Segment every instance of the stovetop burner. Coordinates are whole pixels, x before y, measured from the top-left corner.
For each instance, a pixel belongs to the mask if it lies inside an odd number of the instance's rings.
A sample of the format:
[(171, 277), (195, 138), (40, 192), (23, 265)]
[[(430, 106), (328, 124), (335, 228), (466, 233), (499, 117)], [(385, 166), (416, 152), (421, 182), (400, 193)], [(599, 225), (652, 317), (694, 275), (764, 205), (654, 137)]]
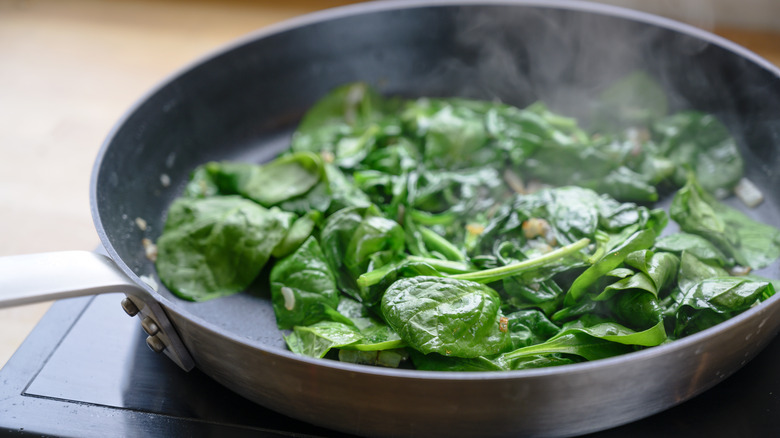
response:
[[(324, 437), (345, 435), (294, 420), (248, 401), (226, 389), (197, 370), (185, 373), (164, 356), (154, 353), (146, 346), (145, 335), (134, 318), (128, 318), (119, 305), (123, 294), (95, 296), (57, 301), (0, 373), (0, 434), (19, 434), (86, 437), (125, 436), (307, 436)], [(714, 388), (679, 406), (637, 422), (589, 436), (596, 437), (718, 436), (765, 437), (780, 432), (780, 374), (776, 371), (780, 362), (780, 336), (744, 368)]]

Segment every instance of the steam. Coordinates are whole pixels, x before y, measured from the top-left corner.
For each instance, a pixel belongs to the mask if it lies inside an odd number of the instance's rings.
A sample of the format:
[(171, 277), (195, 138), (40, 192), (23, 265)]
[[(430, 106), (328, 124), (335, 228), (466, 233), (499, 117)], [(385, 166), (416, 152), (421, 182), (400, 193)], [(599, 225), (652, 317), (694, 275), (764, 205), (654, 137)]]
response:
[[(644, 71), (660, 83), (666, 94), (670, 111), (696, 109), (713, 114), (726, 124), (743, 149), (772, 184), (780, 183), (780, 91), (775, 74), (753, 65), (747, 60), (703, 39), (654, 24), (595, 12), (562, 9), (541, 4), (535, 7), (488, 5), (477, 7), (462, 6), (451, 18), (451, 24), (441, 30), (449, 39), (430, 57), (435, 60), (427, 75), (411, 88), (421, 90), (420, 95), (462, 96), (500, 101), (522, 107), (541, 99), (553, 110), (587, 122), (600, 93), (620, 79), (636, 71)], [(704, 29), (714, 27), (714, 16), (710, 0), (640, 2), (645, 8), (677, 6), (677, 18)]]
[[(777, 76), (751, 64), (743, 58), (703, 39), (657, 25), (585, 11), (570, 11), (539, 6), (519, 8), (465, 8), (456, 18), (456, 44), (472, 54), (471, 62), (461, 62), (468, 75), (462, 94), (502, 101), (523, 107), (537, 100), (545, 101), (551, 109), (587, 122), (601, 93), (617, 81), (634, 71), (644, 71), (656, 80), (665, 91), (670, 111), (695, 109), (713, 114), (726, 124), (741, 146), (748, 165), (748, 173), (765, 187), (773, 187), (780, 182), (780, 87)], [(674, 1), (679, 19), (704, 29), (715, 27), (711, 0)], [(669, 7), (670, 0), (641, 3), (647, 6)]]
[[(710, 46), (706, 41), (681, 34), (675, 35), (664, 28), (602, 14), (543, 7), (464, 7), (454, 21), (453, 41), (458, 54), (438, 64), (430, 74), (427, 88), (437, 90), (444, 84), (454, 84), (458, 89), (441, 89), (440, 94), (496, 100), (522, 107), (541, 99), (555, 111), (583, 120), (592, 113), (595, 97), (618, 80), (638, 70), (646, 71), (665, 87), (672, 109), (689, 107), (691, 102), (676, 90), (693, 84), (695, 92), (720, 85), (717, 75), (702, 75), (702, 68), (684, 68), (685, 63), (695, 63), (695, 58)], [(709, 16), (695, 11), (706, 10), (706, 0), (685, 1), (687, 13), (711, 23)]]

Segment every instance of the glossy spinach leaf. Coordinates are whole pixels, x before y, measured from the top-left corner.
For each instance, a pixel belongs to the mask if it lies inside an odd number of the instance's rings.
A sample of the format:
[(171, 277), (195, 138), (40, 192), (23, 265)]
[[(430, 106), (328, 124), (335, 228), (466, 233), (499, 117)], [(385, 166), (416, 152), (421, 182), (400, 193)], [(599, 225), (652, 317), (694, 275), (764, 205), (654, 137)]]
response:
[(284, 337), (289, 349), (294, 353), (315, 358), (323, 358), (331, 349), (343, 347), (357, 343), (364, 339), (357, 329), (344, 323), (332, 321), (321, 321), (308, 326), (296, 326), (290, 334)]
[(339, 360), (347, 362), (396, 367), (406, 358), (405, 344), (395, 332), (381, 320), (369, 312), (360, 303), (341, 295), (336, 310), (326, 305), (328, 317), (332, 320), (325, 320), (306, 326), (295, 326), (292, 333), (284, 338), (291, 350), (297, 353), (314, 357), (323, 357), (333, 349), (339, 349)]
[(775, 291), (771, 283), (736, 277), (707, 278), (690, 287), (683, 297), (676, 314), (676, 322), (674, 332), (675, 337), (687, 336), (713, 326), (730, 318), (748, 309), (759, 302), (762, 297), (773, 295)]
[(360, 289), (356, 282), (358, 277), (369, 270), (369, 267), (377, 268), (393, 261), (399, 257), (404, 248), (404, 231), (397, 222), (384, 218), (374, 206), (366, 208), (352, 207), (343, 209), (330, 216), (326, 221), (320, 234), (320, 240), (326, 259), (337, 276), (339, 288), (346, 293), (356, 299), (360, 299)]
[(511, 309), (540, 309), (544, 314), (549, 316), (561, 308), (565, 294), (565, 292), (557, 282), (551, 279), (546, 280), (539, 282), (525, 282), (520, 280), (516, 277), (511, 277), (503, 280), (502, 285), (502, 296), (507, 307)]
[(685, 186), (676, 193), (670, 207), (670, 215), (680, 226), (683, 231), (700, 236), (710, 241), (720, 250), (741, 265), (757, 269), (767, 266), (780, 256), (780, 230), (753, 220), (743, 213), (718, 201), (701, 187), (691, 175)]
[(323, 216), (318, 210), (310, 210), (293, 222), (284, 238), (274, 249), (272, 253), (273, 257), (280, 259), (292, 253), (311, 236)]
[(363, 341), (351, 347), (363, 351), (372, 351), (397, 348), (403, 347), (405, 345), (400, 341), (400, 337), (381, 319), (365, 305), (348, 297), (342, 295), (337, 309), (340, 315), (348, 319), (350, 324), (357, 328), (364, 337)]
[[(610, 299), (615, 295), (624, 291), (630, 291), (639, 290), (647, 292), (656, 297), (658, 296), (658, 290), (653, 281), (648, 275), (642, 272), (631, 272), (630, 274), (619, 279), (605, 287), (602, 292), (592, 298), (597, 301), (602, 301)], [(611, 273), (619, 270), (614, 270), (609, 273), (605, 274), (605, 277), (611, 277)]]
[(507, 315), (507, 329), (512, 340), (512, 348), (515, 349), (530, 345), (538, 344), (546, 341), (560, 331), (560, 327), (549, 320), (541, 311), (534, 309), (527, 309), (517, 311)]
[(440, 272), (433, 266), (425, 261), (407, 258), (397, 262), (389, 263), (377, 269), (369, 271), (361, 275), (357, 280), (361, 302), (370, 307), (377, 305), (385, 291), (389, 287), (397, 280), (401, 278), (406, 278), (423, 275), (426, 276), (441, 276)]
[(358, 228), (363, 219), (363, 215), (369, 209), (364, 207), (350, 207), (338, 211), (328, 217), (320, 234), (321, 246), (326, 259), (337, 277), (338, 288), (355, 299), (359, 299), (358, 287), (352, 273), (345, 266), (343, 257), (350, 243), (354, 230)]
[(323, 162), (317, 154), (305, 152), (281, 156), (270, 162), (262, 165), (240, 162), (211, 162), (204, 166), (211, 180), (218, 187), (221, 194), (238, 194), (254, 201), (264, 206), (269, 207), (305, 194), (324, 178)]
[(562, 244), (568, 244), (583, 238), (593, 238), (599, 224), (599, 205), (601, 201), (600, 195), (593, 191), (574, 186), (568, 186), (557, 188), (545, 189), (533, 194), (517, 197), (513, 208), (528, 218), (541, 218), (547, 221), (554, 231), (555, 241)]
[[(554, 232), (555, 242), (563, 244), (570, 243), (582, 238), (595, 239), (598, 230), (615, 233), (630, 227), (651, 228), (660, 231), (666, 224), (667, 218), (663, 210), (653, 210), (631, 203), (621, 203), (606, 195), (601, 195), (590, 189), (574, 186), (565, 186), (556, 188), (544, 189), (536, 193), (517, 197), (513, 206), (519, 215), (513, 219), (512, 226), (522, 225), (527, 218), (541, 218), (547, 221)], [(508, 231), (509, 222), (502, 228), (504, 233)]]
[(679, 258), (674, 254), (667, 252), (657, 252), (647, 249), (643, 249), (629, 254), (626, 258), (625, 263), (645, 274), (652, 280), (656, 292), (654, 295), (658, 296), (662, 291), (674, 283), (680, 262)]
[(277, 205), (280, 209), (302, 216), (306, 215), (313, 211), (324, 213), (330, 211), (334, 201), (330, 188), (333, 184), (327, 180), (322, 180), (314, 186), (307, 192), (302, 195), (296, 196), (281, 202)]
[(333, 90), (318, 100), (306, 113), (299, 124), (292, 138), (291, 147), (292, 151), (305, 151), (317, 153), (324, 151), (334, 152), (340, 139), (357, 131), (359, 132), (372, 123), (382, 117), (386, 103), (384, 99), (371, 87), (364, 83), (352, 83), (344, 85)]
[(607, 194), (622, 201), (652, 202), (658, 199), (657, 189), (651, 183), (651, 179), (627, 166), (626, 160), (630, 152), (629, 148), (621, 148), (617, 155), (608, 148), (611, 144), (592, 143), (586, 138), (576, 139), (560, 134), (544, 141), (543, 146), (537, 149), (533, 156), (519, 164), (520, 171), (546, 183), (558, 186), (575, 185), (591, 189), (603, 194)]
[(638, 330), (646, 330), (664, 321), (665, 309), (661, 304), (659, 297), (652, 293), (641, 289), (632, 289), (616, 296), (610, 303), (610, 307), (615, 319), (630, 328)]
[(658, 238), (655, 244), (655, 248), (665, 251), (672, 252), (678, 254), (685, 252), (711, 264), (716, 264), (720, 266), (733, 266), (734, 262), (708, 240), (698, 235), (680, 232)]
[(483, 107), (471, 105), (462, 99), (426, 99), (413, 101), (408, 103), (401, 116), (406, 129), (422, 140), (423, 162), (431, 169), (452, 169), (489, 164), (501, 159), (501, 155), (494, 148), (484, 147), (488, 140), (488, 134), (484, 122)]
[(290, 329), (295, 326), (312, 324), (328, 318), (325, 308), (335, 309), (339, 303), (339, 292), (336, 286), (336, 279), (325, 258), (316, 239), (310, 236), (295, 252), (280, 260), (273, 266), (270, 275), (272, 302), (278, 325), (280, 329)]
[(624, 201), (647, 203), (658, 201), (659, 197), (657, 190), (650, 179), (626, 166), (621, 165), (612, 170), (601, 178), (595, 177), (589, 180), (577, 181), (582, 186)]
[(285, 238), (294, 216), (275, 208), (267, 209), (253, 202), (237, 196), (215, 196), (206, 198), (179, 198), (171, 205), (163, 232), (157, 242), (158, 255), (156, 265), (160, 279), (173, 293), (182, 298), (194, 301), (202, 301), (239, 292), (243, 290), (252, 283), (271, 256), (272, 251)]
[(370, 264), (381, 266), (396, 259), (404, 251), (404, 232), (400, 225), (395, 221), (379, 216), (371, 215), (370, 209), (356, 229), (354, 229), (350, 240), (343, 255), (344, 265), (352, 274), (355, 279), (368, 270)]
[(575, 279), (575, 280), (567, 292), (565, 301), (566, 305), (572, 305), (582, 298), (590, 286), (596, 282), (599, 278), (621, 265), (629, 253), (639, 250), (650, 248), (653, 244), (655, 237), (655, 232), (649, 229), (645, 229), (634, 233), (619, 245), (607, 253)]
[(356, 186), (352, 177), (344, 174), (339, 168), (331, 164), (325, 164), (325, 171), (328, 181), (328, 194), (330, 198), (329, 208), (327, 210), (328, 214), (332, 214), (339, 210), (352, 207), (365, 208), (369, 207), (372, 203), (368, 196)]
[(500, 330), (500, 299), (497, 292), (486, 286), (475, 282), (436, 277), (419, 276), (397, 280), (385, 293), (381, 303), (381, 311), (389, 326), (395, 330), (408, 345), (423, 353), (434, 352), (449, 356), (474, 357), (499, 353), (511, 345), (511, 339), (507, 332)]
[(687, 174), (691, 169), (703, 188), (710, 193), (729, 193), (743, 175), (744, 163), (735, 141), (726, 127), (715, 116), (695, 111), (683, 111), (657, 121), (652, 127), (657, 136), (661, 154), (678, 165), (674, 178), (678, 186), (685, 185), (687, 178)]
[(508, 360), (541, 354), (560, 353), (577, 355), (589, 360), (595, 360), (627, 353), (633, 351), (638, 347), (658, 346), (666, 340), (666, 334), (662, 323), (660, 322), (649, 329), (638, 332), (613, 322), (597, 322), (591, 325), (583, 323), (582, 319), (564, 326), (558, 334), (543, 343), (521, 348), (504, 354), (504, 360)]
[(197, 167), (191, 172), (189, 180), (184, 190), (183, 196), (187, 197), (200, 198), (215, 196), (220, 194), (220, 190), (208, 171), (206, 165), (202, 165)]
[(701, 260), (693, 254), (683, 250), (681, 257), (681, 261), (679, 269), (677, 286), (681, 292), (685, 293), (693, 286), (706, 279), (729, 276), (728, 272), (719, 265), (710, 263), (705, 260)]
[(522, 163), (533, 155), (542, 145), (543, 139), (553, 137), (555, 129), (551, 123), (542, 116), (533, 111), (524, 111), (508, 105), (497, 104), (485, 112), (485, 124), (487, 131), (497, 148), (506, 152), (508, 159), (515, 165)]

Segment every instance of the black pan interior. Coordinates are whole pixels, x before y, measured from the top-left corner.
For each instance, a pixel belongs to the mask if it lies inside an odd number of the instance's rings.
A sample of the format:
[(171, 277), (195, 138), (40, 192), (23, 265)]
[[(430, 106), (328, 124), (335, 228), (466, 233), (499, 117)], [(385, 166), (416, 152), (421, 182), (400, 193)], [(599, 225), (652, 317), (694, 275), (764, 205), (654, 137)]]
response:
[[(163, 225), (168, 204), (179, 194), (193, 167), (210, 160), (268, 160), (285, 147), (303, 111), (331, 88), (350, 81), (366, 81), (388, 95), (417, 96), (459, 96), (501, 100), (521, 107), (541, 99), (555, 110), (586, 120), (593, 97), (615, 80), (637, 69), (648, 71), (664, 84), (674, 108), (694, 108), (714, 113), (729, 126), (746, 153), (750, 178), (761, 187), (768, 200), (749, 214), (780, 226), (777, 189), (780, 178), (780, 81), (776, 70), (742, 49), (685, 26), (628, 12), (615, 15), (595, 6), (556, 6), (552, 1), (539, 6), (510, 3), (463, 5), (455, 7), (410, 5), (404, 8), (382, 4), (346, 9), (352, 13), (324, 13), (248, 37), (171, 78), (132, 109), (105, 143), (93, 177), (93, 209), (98, 231), (110, 254), (132, 275), (156, 277), (153, 264), (144, 256), (142, 238), (156, 239)], [(263, 289), (201, 304), (178, 300), (160, 285), (159, 297), (166, 305), (235, 334), (269, 344), (284, 347)], [(146, 231), (138, 228), (134, 219), (142, 217), (148, 224)], [(778, 278), (778, 267), (773, 265), (769, 274)]]

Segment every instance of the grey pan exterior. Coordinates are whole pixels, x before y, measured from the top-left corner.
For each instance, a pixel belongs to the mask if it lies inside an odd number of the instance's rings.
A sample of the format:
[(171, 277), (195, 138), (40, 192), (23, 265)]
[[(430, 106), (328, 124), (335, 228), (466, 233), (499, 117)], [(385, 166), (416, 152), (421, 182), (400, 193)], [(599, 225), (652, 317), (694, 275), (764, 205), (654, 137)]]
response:
[[(521, 107), (541, 98), (555, 110), (586, 119), (594, 95), (623, 74), (643, 68), (662, 80), (674, 108), (694, 108), (714, 113), (733, 131), (746, 155), (751, 179), (763, 189), (767, 202), (750, 214), (777, 226), (780, 159), (780, 71), (749, 51), (706, 32), (655, 16), (587, 3), (559, 1), (439, 2), (398, 1), (366, 3), (305, 16), (249, 35), (179, 71), (139, 101), (111, 131), (95, 164), (91, 189), (93, 215), (102, 243), (119, 268), (161, 304), (199, 368), (225, 386), (254, 401), (286, 415), (343, 432), (371, 436), (571, 436), (605, 429), (642, 418), (680, 403), (717, 384), (750, 360), (775, 336), (780, 325), (780, 295), (716, 327), (671, 344), (610, 359), (553, 368), (499, 373), (452, 373), (381, 369), (299, 357), (286, 350), (269, 304), (268, 293), (261, 284), (237, 296), (201, 303), (182, 302), (163, 288), (152, 290), (139, 277), (155, 276), (153, 264), (145, 257), (141, 239), (158, 237), (168, 204), (179, 194), (192, 168), (206, 161), (226, 159), (267, 160), (284, 148), (303, 111), (325, 92), (343, 83), (362, 79), (386, 94), (409, 96), (459, 96), (498, 99)], [(144, 232), (133, 223), (138, 216), (150, 225)], [(779, 276), (776, 264), (767, 275)]]

